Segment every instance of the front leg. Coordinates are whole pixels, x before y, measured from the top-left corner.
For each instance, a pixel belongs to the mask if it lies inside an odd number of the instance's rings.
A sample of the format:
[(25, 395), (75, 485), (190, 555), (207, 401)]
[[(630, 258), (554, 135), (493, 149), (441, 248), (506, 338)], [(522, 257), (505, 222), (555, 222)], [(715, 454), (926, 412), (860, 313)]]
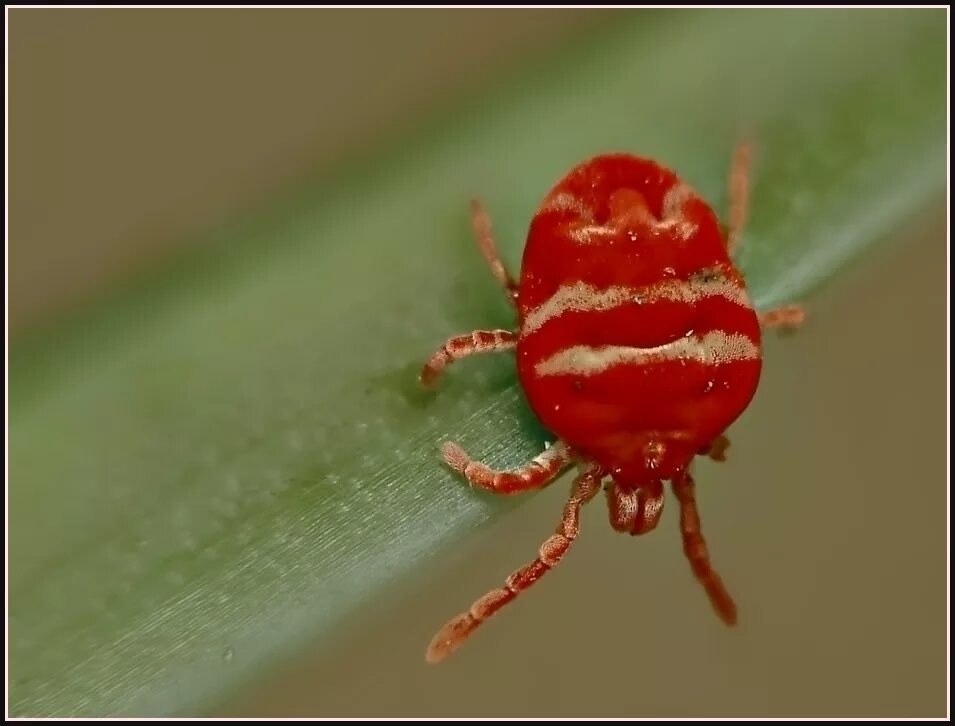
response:
[(505, 581), (504, 586), (490, 591), (475, 601), (467, 611), (453, 618), (445, 624), (432, 640), (426, 652), (426, 660), (433, 664), (442, 661), (461, 645), (478, 626), (532, 585), (559, 562), (566, 554), (578, 536), (581, 507), (595, 497), (599, 489), (603, 471), (591, 464), (574, 482), (570, 496), (564, 508), (561, 520), (553, 535), (543, 542), (534, 561), (513, 572)]
[(735, 625), (737, 618), (737, 609), (722, 580), (711, 564), (708, 548), (701, 532), (701, 524), (695, 497), (695, 484), (691, 474), (687, 471), (672, 480), (672, 487), (680, 505), (680, 526), (684, 552), (694, 574), (706, 592), (716, 613), (728, 625)]
[(698, 452), (700, 456), (706, 456), (716, 462), (726, 462), (726, 452), (730, 446), (730, 440), (724, 435), (720, 435)]
[(482, 331), (478, 330), (466, 335), (453, 337), (446, 341), (431, 357), (425, 365), (419, 377), (422, 384), (427, 386), (433, 383), (440, 375), (446, 366), (455, 361), (467, 356), (480, 353), (492, 353), (501, 352), (513, 349), (517, 342), (517, 335), (511, 331), (505, 330)]
[(469, 456), (458, 444), (448, 442), (443, 445), (442, 452), (446, 462), (451, 468), (465, 476), (471, 484), (497, 494), (512, 494), (543, 487), (555, 479), (564, 467), (571, 463), (573, 456), (569, 448), (562, 441), (558, 441), (529, 463), (514, 470), (495, 470)]

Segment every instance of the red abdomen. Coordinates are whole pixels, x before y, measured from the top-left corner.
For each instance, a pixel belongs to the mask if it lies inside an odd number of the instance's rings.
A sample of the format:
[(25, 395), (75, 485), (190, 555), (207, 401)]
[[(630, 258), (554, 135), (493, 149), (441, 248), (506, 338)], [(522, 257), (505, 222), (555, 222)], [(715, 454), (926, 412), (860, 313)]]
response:
[(758, 383), (761, 367), (760, 328), (742, 279), (729, 258), (717, 218), (704, 201), (670, 171), (649, 160), (626, 155), (600, 156), (575, 168), (548, 194), (531, 224), (524, 253), (518, 297), (520, 329), (517, 351), (518, 373), (531, 406), (544, 425), (578, 451), (608, 467), (618, 480), (638, 486), (642, 481), (660, 479), (685, 466), (693, 456), (729, 426), (749, 404)]

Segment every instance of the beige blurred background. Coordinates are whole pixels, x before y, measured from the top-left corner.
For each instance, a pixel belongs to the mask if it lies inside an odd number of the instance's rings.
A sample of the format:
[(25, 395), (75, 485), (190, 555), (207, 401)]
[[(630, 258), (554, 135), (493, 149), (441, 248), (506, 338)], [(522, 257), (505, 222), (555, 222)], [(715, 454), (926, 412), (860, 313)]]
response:
[[(797, 337), (768, 340), (765, 381), (753, 406), (734, 429), (729, 463), (698, 466), (699, 496), (704, 528), (714, 559), (740, 605), (740, 626), (728, 631), (713, 617), (682, 556), (672, 501), (657, 532), (635, 540), (611, 532), (602, 500), (585, 512), (581, 541), (560, 567), (487, 626), (441, 669), (425, 667), (422, 653), (435, 628), (528, 559), (555, 524), (565, 491), (558, 484), (477, 534), (425, 578), (402, 584), (402, 598), (369, 606), (364, 632), (340, 632), (336, 649), (310, 653), (221, 705), (220, 714), (253, 716), (943, 716), (946, 711), (946, 623), (945, 314), (945, 208), (940, 200), (935, 212), (811, 301), (811, 322)], [(301, 176), (333, 171), (337, 162), (415, 124), (454, 95), (485, 87), (548, 44), (569, 42), (595, 23), (612, 21), (609, 11), (396, 11), (370, 24), (365, 10), (300, 13), (190, 11), (188, 24), (171, 12), (13, 10), (10, 15), (10, 326), (14, 335), (44, 323), (183, 250), (210, 225), (293, 187)], [(382, 65), (362, 51), (371, 43), (392, 62)]]

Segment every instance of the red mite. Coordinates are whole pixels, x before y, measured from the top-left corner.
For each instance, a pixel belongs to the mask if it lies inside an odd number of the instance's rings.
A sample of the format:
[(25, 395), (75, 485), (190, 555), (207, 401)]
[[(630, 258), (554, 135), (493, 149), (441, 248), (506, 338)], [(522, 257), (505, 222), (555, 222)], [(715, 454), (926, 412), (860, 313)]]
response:
[(532, 410), (559, 439), (530, 463), (510, 471), (495, 471), (450, 442), (443, 446), (444, 460), (473, 485), (501, 495), (543, 488), (573, 463), (580, 469), (556, 532), (541, 545), (537, 559), (512, 573), (501, 588), (491, 590), (441, 629), (427, 648), (426, 660), (438, 663), (457, 648), (477, 626), (531, 585), (563, 557), (578, 534), (580, 508), (597, 494), (604, 479), (611, 527), (634, 536), (654, 529), (662, 512), (665, 482), (669, 481), (679, 504), (684, 553), (722, 621), (730, 625), (736, 622), (736, 606), (710, 562), (696, 506), (690, 464), (698, 454), (722, 461), (728, 442), (722, 433), (740, 416), (753, 398), (761, 373), (761, 327), (800, 325), (805, 314), (795, 305), (760, 313), (754, 310), (741, 275), (731, 260), (746, 216), (749, 150), (741, 145), (734, 157), (730, 179), (729, 223), (725, 231), (712, 209), (677, 174), (653, 161), (625, 154), (601, 155), (576, 167), (549, 192), (531, 222), (523, 257), (520, 283), (516, 283), (498, 257), (488, 216), (477, 202), (472, 203), (473, 225), (480, 249), (518, 313), (518, 330), (479, 331), (449, 339), (428, 361), (421, 374), (422, 384), (432, 383), (449, 363), (472, 354), (516, 350), (518, 376)]

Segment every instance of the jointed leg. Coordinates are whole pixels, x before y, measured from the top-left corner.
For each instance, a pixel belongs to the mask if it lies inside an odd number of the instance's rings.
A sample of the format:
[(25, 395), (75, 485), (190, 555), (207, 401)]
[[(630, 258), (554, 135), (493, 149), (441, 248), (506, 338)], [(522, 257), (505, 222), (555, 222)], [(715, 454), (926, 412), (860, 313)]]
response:
[(534, 583), (546, 572), (557, 564), (566, 553), (578, 535), (580, 510), (585, 503), (592, 499), (599, 490), (603, 471), (592, 466), (575, 480), (570, 496), (564, 508), (562, 519), (554, 534), (541, 545), (537, 559), (512, 573), (506, 580), (504, 587), (492, 590), (474, 602), (468, 612), (457, 616), (444, 625), (431, 642), (426, 652), (426, 661), (437, 664), (457, 649), (480, 624)]
[(795, 328), (801, 325), (805, 320), (806, 315), (804, 309), (798, 305), (790, 304), (769, 310), (769, 311), (758, 313), (760, 323), (763, 328), (772, 328), (776, 327), (789, 328)]
[(551, 482), (572, 459), (571, 453), (566, 445), (560, 440), (526, 465), (512, 471), (503, 471), (495, 470), (480, 462), (473, 459), (458, 445), (450, 442), (444, 443), (442, 450), (445, 460), (451, 468), (464, 475), (471, 484), (498, 494), (510, 494), (543, 487)]
[(729, 212), (727, 242), (727, 250), (732, 256), (740, 242), (748, 211), (748, 202), (750, 159), (750, 147), (745, 143), (739, 145), (736, 149), (733, 157), (729, 179)]
[(714, 461), (721, 462), (726, 461), (726, 452), (730, 446), (730, 441), (725, 435), (721, 435), (716, 438), (705, 448), (700, 451), (700, 455), (708, 457)]
[(434, 353), (425, 365), (419, 377), (422, 385), (429, 385), (435, 381), (447, 365), (461, 358), (473, 354), (499, 352), (513, 349), (516, 345), (517, 337), (515, 333), (505, 330), (494, 330), (492, 331), (475, 331), (469, 334), (451, 338)]
[[(750, 161), (751, 155), (749, 146), (744, 143), (738, 146), (734, 153), (729, 179), (729, 215), (726, 245), (730, 256), (734, 254), (740, 243), (748, 212)], [(760, 322), (763, 328), (778, 327), (793, 328), (803, 324), (806, 314), (799, 305), (787, 305), (759, 314)]]
[(712, 569), (706, 544), (701, 532), (701, 525), (696, 505), (693, 479), (689, 472), (685, 472), (682, 477), (673, 479), (673, 490), (680, 503), (680, 522), (684, 552), (689, 561), (694, 574), (703, 586), (714, 608), (719, 616), (727, 625), (736, 624), (737, 613), (735, 604), (717, 573)]
[(490, 218), (480, 201), (472, 199), (471, 208), (472, 226), (481, 252), (490, 267), (495, 279), (501, 284), (512, 303), (516, 302), (517, 292), (517, 284), (506, 268), (498, 253), (492, 230)]

